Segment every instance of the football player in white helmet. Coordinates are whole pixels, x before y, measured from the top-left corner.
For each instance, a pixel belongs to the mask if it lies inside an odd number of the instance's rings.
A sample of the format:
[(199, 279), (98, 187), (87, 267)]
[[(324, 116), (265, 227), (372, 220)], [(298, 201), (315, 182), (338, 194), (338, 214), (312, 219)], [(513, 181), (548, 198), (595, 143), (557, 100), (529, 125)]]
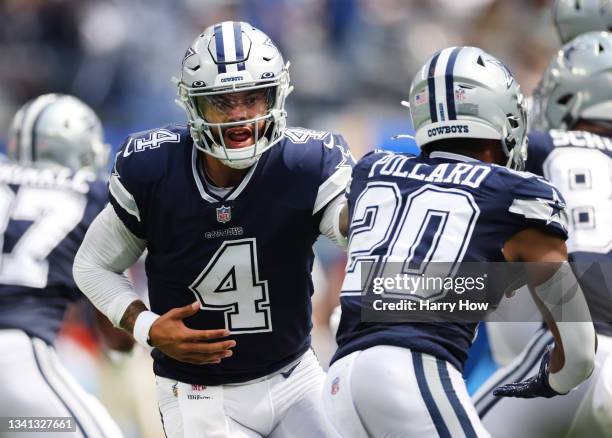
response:
[[(497, 399), (490, 392), (495, 386), (515, 380), (537, 368), (536, 357), (552, 340), (552, 335), (545, 329), (539, 330), (516, 360), (496, 372), (473, 397), (484, 424), (494, 436), (586, 436), (593, 437), (612, 436), (612, 268), (612, 232), (610, 226), (612, 219), (612, 88), (609, 81), (612, 76), (612, 34), (605, 32), (591, 32), (579, 36), (562, 47), (553, 58), (534, 93), (534, 124), (541, 132), (533, 131), (529, 134), (527, 170), (545, 177), (557, 186), (567, 202), (568, 220), (568, 253), (592, 314), (597, 334), (598, 347), (593, 375), (586, 384), (564, 397), (557, 397), (551, 400), (532, 400), (526, 403), (510, 399)], [(508, 428), (508, 421), (515, 426)]]
[[(591, 375), (596, 345), (595, 334), (584, 298), (567, 264), (566, 231), (560, 217), (565, 206), (556, 189), (542, 178), (521, 171), (525, 160), (527, 119), (522, 92), (511, 73), (501, 61), (476, 47), (450, 47), (437, 52), (418, 70), (410, 89), (410, 109), (417, 142), (423, 151), (419, 156), (374, 152), (363, 157), (354, 168), (348, 199), (348, 217), (340, 229), (348, 225), (349, 257), (341, 295), (342, 314), (337, 337), (339, 347), (329, 369), (324, 392), (325, 411), (339, 435), (354, 438), (376, 436), (464, 437), (489, 436), (470, 400), (461, 372), (478, 324), (448, 313), (428, 319), (429, 304), (452, 304), (454, 294), (470, 299), (470, 294), (464, 290), (430, 290), (421, 283), (413, 289), (400, 286), (422, 279), (454, 278), (460, 263), (551, 262), (544, 271), (535, 267), (526, 280), (547, 315), (560, 299), (566, 300), (564, 311), (574, 323), (560, 322), (558, 313), (546, 319), (555, 332), (555, 345), (537, 356), (539, 368), (521, 376), (522, 381), (496, 388), (496, 394), (503, 397), (549, 397), (566, 393)], [(516, 287), (514, 276), (490, 287), (497, 292)], [(383, 291), (372, 289), (370, 283), (384, 285)]]
[[(99, 119), (91, 108), (72, 95), (46, 94), (30, 101), (21, 107), (13, 118), (8, 145), (8, 161), (0, 163), (0, 213), (2, 217), (0, 283), (0, 384), (3, 392), (0, 402), (0, 417), (73, 417), (69, 420), (56, 419), (56, 428), (47, 430), (77, 437), (121, 437), (121, 432), (99, 401), (83, 390), (58, 359), (53, 345), (68, 306), (82, 296), (71, 274), (73, 260), (87, 228), (106, 203), (106, 180), (99, 177), (108, 160), (108, 147), (103, 141), (103, 130)], [(2, 436), (23, 436), (22, 431), (3, 430)]]
[[(501, 366), (507, 366), (521, 352), (541, 325), (536, 322), (538, 311), (524, 293), (520, 293), (512, 298), (512, 302), (506, 300), (499, 305), (507, 308), (520, 306), (524, 315), (534, 315), (529, 320), (522, 323), (512, 322), (488, 322), (486, 327), (492, 356), (497, 364)], [(552, 8), (553, 21), (561, 42), (565, 44), (581, 34), (597, 31), (608, 31), (612, 29), (612, 2), (608, 0), (556, 0)], [(538, 124), (542, 121), (537, 115), (538, 109), (533, 107), (535, 98), (530, 96), (526, 100), (529, 110), (530, 123), (533, 129), (542, 129)]]
[[(330, 133), (286, 126), (285, 100), (291, 90), (287, 65), (277, 47), (263, 32), (244, 22), (228, 21), (211, 26), (198, 36), (184, 55), (178, 87), (178, 102), (186, 110), (188, 126), (173, 125), (128, 136), (118, 154), (109, 186), (111, 205), (97, 218), (80, 249), (74, 267), (75, 278), (90, 300), (117, 325), (132, 333), (140, 343), (152, 346), (162, 420), (167, 436), (296, 437), (326, 436), (327, 429), (319, 400), (324, 374), (310, 347), (313, 243), (321, 233), (342, 244), (337, 220), (353, 161), (343, 137)], [(135, 296), (132, 285), (119, 274), (137, 259), (147, 247), (147, 270), (151, 311)]]
[(224, 165), (233, 169), (245, 169), (251, 167), (261, 154), (281, 140), (286, 126), (285, 100), (291, 90), (288, 68), (278, 50), (264, 33), (245, 24), (243, 31), (242, 43), (234, 34), (234, 27), (228, 31), (228, 25), (218, 25), (207, 29), (186, 52), (183, 62), (182, 75), (178, 82), (179, 102), (186, 109), (191, 135), (197, 148), (203, 152), (221, 161)]

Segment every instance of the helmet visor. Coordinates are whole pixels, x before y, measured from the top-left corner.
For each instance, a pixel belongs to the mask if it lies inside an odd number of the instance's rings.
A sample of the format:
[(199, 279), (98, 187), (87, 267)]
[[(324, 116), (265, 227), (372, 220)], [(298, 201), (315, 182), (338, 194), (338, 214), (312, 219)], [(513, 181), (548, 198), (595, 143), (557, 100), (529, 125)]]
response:
[(233, 122), (252, 119), (266, 115), (274, 105), (276, 92), (275, 94), (276, 87), (268, 87), (259, 89), (221, 94), (201, 95), (195, 97), (197, 110), (200, 116), (206, 121), (210, 123), (222, 123)]
[(257, 144), (267, 133), (271, 125), (272, 117), (270, 111), (274, 106), (276, 95), (276, 87), (267, 87), (256, 89), (229, 93), (194, 96), (197, 110), (204, 123), (204, 131), (214, 143), (225, 148), (236, 149)]

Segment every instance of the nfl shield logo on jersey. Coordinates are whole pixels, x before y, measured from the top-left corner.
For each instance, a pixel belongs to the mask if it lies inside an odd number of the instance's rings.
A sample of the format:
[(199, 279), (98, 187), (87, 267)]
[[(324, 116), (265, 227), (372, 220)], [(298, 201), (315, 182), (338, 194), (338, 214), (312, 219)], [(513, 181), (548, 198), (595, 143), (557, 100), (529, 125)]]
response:
[(230, 221), (231, 219), (231, 207), (222, 206), (216, 209), (217, 221), (221, 223), (225, 223)]

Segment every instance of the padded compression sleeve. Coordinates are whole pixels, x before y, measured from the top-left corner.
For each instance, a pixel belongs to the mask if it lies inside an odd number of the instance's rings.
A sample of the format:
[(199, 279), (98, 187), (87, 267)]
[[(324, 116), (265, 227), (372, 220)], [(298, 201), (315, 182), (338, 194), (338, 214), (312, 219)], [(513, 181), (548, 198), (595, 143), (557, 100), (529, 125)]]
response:
[(534, 289), (537, 295), (553, 317), (558, 328), (564, 353), (565, 361), (561, 369), (554, 373), (549, 373), (549, 383), (552, 389), (560, 393), (566, 393), (588, 378), (593, 371), (596, 348), (596, 335), (584, 295), (569, 263), (564, 262), (552, 277)]
[(75, 258), (73, 269), (74, 278), (78, 286), (89, 299), (115, 326), (119, 326), (120, 321), (127, 308), (132, 302), (140, 299), (133, 286), (125, 274), (124, 271), (135, 263), (143, 252), (147, 243), (130, 232), (118, 217), (109, 203), (92, 223)]

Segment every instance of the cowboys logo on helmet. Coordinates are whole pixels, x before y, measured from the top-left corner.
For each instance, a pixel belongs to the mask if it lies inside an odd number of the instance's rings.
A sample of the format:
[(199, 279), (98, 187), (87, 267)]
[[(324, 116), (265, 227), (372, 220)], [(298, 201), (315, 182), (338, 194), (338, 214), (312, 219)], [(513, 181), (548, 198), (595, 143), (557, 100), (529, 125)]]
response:
[(184, 56), (181, 77), (178, 83), (179, 104), (186, 110), (191, 134), (198, 149), (222, 161), (225, 165), (237, 169), (243, 169), (252, 166), (261, 154), (282, 139), (286, 125), (285, 99), (291, 91), (288, 69), (280, 52), (267, 35), (247, 23), (227, 21), (207, 28), (193, 43)]

